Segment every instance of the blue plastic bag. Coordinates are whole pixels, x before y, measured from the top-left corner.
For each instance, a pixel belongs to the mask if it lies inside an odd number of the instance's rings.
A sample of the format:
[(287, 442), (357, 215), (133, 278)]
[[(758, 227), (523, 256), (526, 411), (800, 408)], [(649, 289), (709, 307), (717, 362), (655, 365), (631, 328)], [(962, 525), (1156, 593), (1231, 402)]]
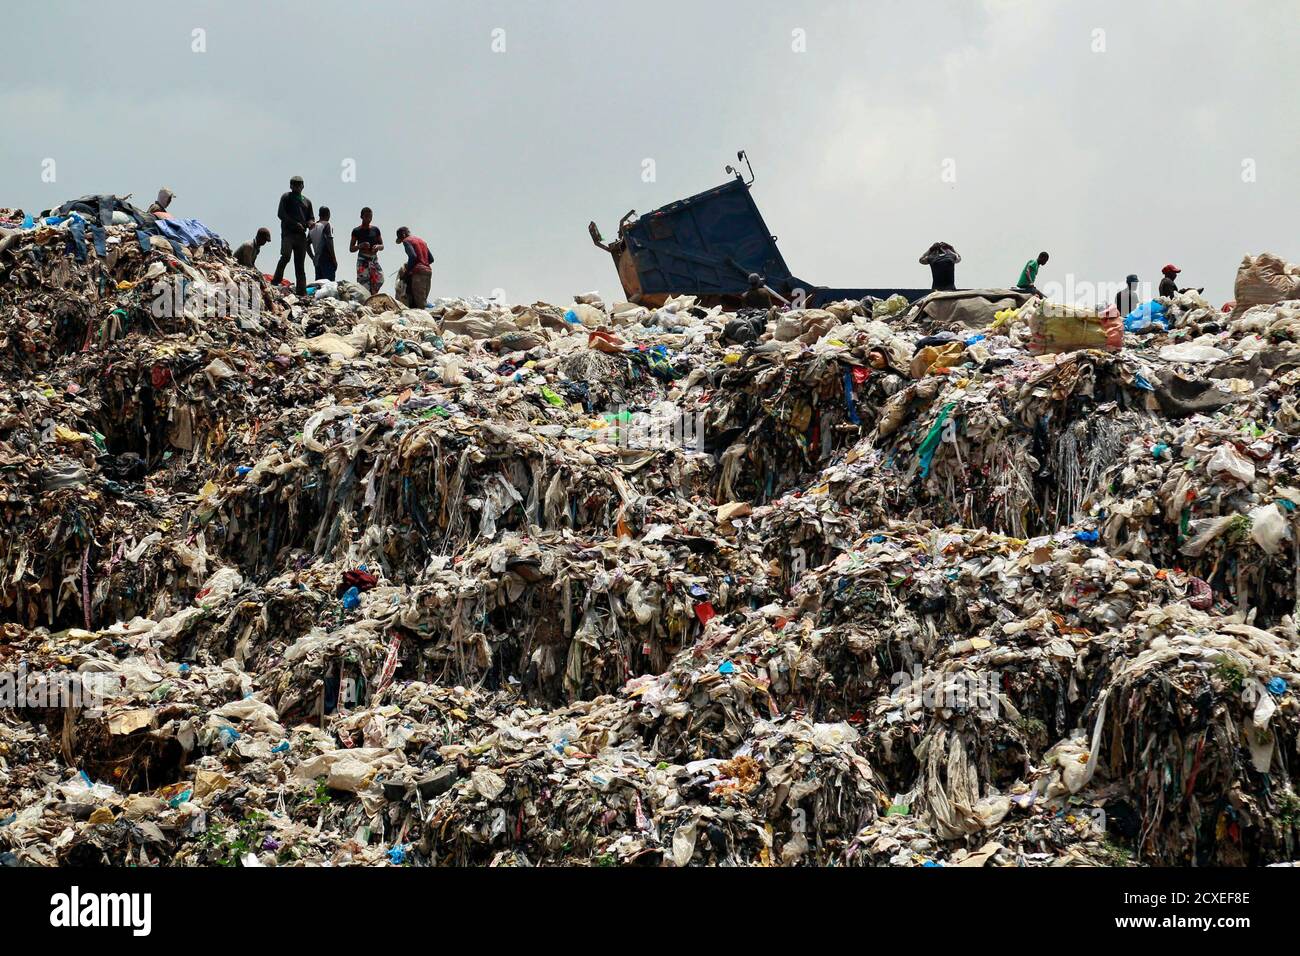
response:
[(1169, 327), (1169, 323), (1164, 305), (1156, 300), (1152, 300), (1137, 307), (1124, 318), (1124, 331), (1129, 332), (1140, 332), (1160, 330), (1167, 331)]

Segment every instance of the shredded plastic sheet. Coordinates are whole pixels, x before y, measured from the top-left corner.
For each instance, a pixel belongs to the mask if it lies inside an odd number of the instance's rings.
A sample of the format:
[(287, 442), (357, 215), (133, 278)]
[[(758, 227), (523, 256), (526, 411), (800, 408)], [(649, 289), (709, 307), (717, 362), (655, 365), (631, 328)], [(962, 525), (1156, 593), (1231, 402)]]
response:
[[(683, 296), (655, 310), (586, 293), (567, 306), (446, 298), (415, 312), (337, 281), (301, 300), (235, 264), (220, 243), (193, 248), (186, 262), (115, 224), (80, 263), (59, 225), (32, 225), (0, 251), (0, 489), (10, 516), (0, 571), (0, 650), (35, 671), (82, 680), (95, 698), (76, 712), (38, 700), (0, 714), (0, 853), (31, 865), (450, 865), (454, 864), (847, 865), (1268, 864), (1295, 859), (1297, 797), (1288, 768), (1298, 740), (1296, 404), (1300, 319), (1286, 302), (1266, 302), (1230, 319), (1190, 293), (1166, 304), (1168, 327), (1114, 340), (1119, 321), (1066, 310), (1081, 347), (1032, 353), (1044, 305), (995, 289), (956, 310), (896, 299), (744, 316), (760, 334), (744, 344), (726, 338), (728, 315)], [(209, 288), (252, 283), (256, 311), (208, 300), (156, 313), (153, 283), (175, 277)]]

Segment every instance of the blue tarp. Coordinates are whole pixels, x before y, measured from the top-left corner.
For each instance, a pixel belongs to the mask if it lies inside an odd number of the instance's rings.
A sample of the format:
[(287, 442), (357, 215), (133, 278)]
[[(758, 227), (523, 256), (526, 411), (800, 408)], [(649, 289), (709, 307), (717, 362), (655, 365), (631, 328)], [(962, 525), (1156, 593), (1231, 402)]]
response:
[(221, 237), (209, 229), (199, 219), (173, 219), (156, 219), (156, 225), (158, 230), (163, 236), (191, 247), (197, 246), (209, 241), (222, 242)]

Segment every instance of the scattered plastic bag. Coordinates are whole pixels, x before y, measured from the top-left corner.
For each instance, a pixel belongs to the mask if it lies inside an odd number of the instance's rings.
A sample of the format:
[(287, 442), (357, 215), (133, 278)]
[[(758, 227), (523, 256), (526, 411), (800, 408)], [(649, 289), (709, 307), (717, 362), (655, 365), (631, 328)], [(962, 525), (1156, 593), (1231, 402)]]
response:
[(1212, 455), (1206, 466), (1207, 473), (1211, 478), (1215, 478), (1226, 475), (1244, 484), (1249, 484), (1255, 479), (1255, 467), (1251, 462), (1239, 453), (1232, 445), (1225, 444), (1219, 446)]

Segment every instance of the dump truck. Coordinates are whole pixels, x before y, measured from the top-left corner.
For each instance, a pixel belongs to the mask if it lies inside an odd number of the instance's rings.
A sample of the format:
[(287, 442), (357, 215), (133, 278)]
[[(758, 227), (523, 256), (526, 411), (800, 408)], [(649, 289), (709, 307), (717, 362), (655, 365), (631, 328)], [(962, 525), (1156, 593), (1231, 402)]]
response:
[(930, 289), (900, 288), (849, 288), (818, 286), (795, 276), (788, 267), (750, 192), (755, 176), (743, 149), (736, 156), (748, 169), (748, 180), (738, 167), (725, 167), (732, 179), (722, 185), (640, 215), (631, 210), (618, 224), (617, 238), (606, 244), (595, 221), (587, 227), (594, 243), (612, 256), (627, 300), (651, 307), (661, 305), (670, 297), (686, 294), (696, 296), (705, 304), (735, 307), (748, 288), (748, 276), (761, 275), (767, 288), (788, 301), (813, 307), (841, 299), (886, 298), (899, 293), (912, 302), (929, 294)]

